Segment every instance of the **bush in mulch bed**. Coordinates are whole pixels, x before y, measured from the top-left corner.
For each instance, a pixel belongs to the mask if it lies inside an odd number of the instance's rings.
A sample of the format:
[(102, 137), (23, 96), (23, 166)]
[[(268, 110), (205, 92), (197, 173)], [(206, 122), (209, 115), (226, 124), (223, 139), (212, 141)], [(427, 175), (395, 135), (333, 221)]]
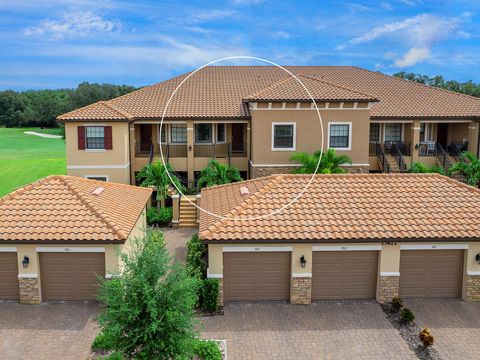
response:
[(411, 350), (414, 351), (418, 358), (422, 360), (442, 360), (436, 349), (432, 348), (431, 346), (434, 340), (428, 329), (421, 330), (414, 321), (415, 317), (412, 311), (407, 308), (403, 308), (400, 312), (399, 310), (403, 307), (403, 302), (400, 301), (402, 306), (394, 306), (392, 302), (381, 304), (381, 306), (391, 324), (397, 329), (402, 337), (406, 342)]

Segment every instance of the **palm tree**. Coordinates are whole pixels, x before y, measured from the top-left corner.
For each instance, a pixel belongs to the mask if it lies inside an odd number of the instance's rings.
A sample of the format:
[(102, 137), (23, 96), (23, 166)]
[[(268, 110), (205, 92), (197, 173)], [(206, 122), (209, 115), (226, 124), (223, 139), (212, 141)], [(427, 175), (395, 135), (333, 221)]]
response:
[(320, 158), (320, 163), (316, 172), (320, 174), (339, 174), (347, 172), (340, 165), (352, 164), (350, 157), (345, 155), (336, 156), (336, 150), (331, 148), (321, 155), (321, 151), (317, 151), (312, 154), (305, 153), (303, 152), (292, 155), (289, 161), (295, 161), (300, 162), (302, 166), (292, 171), (292, 173), (301, 174), (314, 174)]
[(218, 185), (226, 184), (243, 180), (238, 169), (232, 166), (219, 163), (217, 160), (212, 159), (202, 171), (198, 180), (198, 187), (200, 188), (213, 186)]
[(416, 162), (414, 162), (410, 167), (408, 170), (409, 173), (436, 173), (440, 174), (445, 175), (445, 171), (440, 167), (436, 165), (434, 165), (431, 167), (429, 167), (422, 163)]
[(473, 155), (472, 153), (468, 152), (463, 152), (462, 155), (464, 157), (469, 161), (467, 162), (463, 162), (461, 161), (454, 164), (449, 170), (449, 175), (451, 176), (455, 174), (459, 174), (463, 176), (468, 184), (476, 187), (480, 187), (480, 160)]
[[(137, 174), (136, 179), (140, 182), (140, 186), (147, 187), (153, 187), (156, 191), (157, 208), (164, 207), (169, 188), (171, 185), (175, 185), (176, 187), (181, 189), (183, 188), (179, 179), (173, 171), (173, 169), (168, 162), (165, 167), (161, 161), (156, 161), (158, 162), (148, 164)], [(170, 175), (170, 178), (167, 173), (167, 171)]]

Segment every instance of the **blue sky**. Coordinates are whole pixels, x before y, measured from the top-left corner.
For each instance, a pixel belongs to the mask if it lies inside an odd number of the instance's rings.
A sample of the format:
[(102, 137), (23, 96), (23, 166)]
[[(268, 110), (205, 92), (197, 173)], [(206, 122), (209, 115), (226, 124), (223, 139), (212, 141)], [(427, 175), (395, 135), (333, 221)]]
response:
[(195, 68), (211, 60), (227, 56), (246, 55), (261, 57), (286, 65), (354, 65), (389, 73), (404, 71), (423, 73), (429, 75), (441, 74), (450, 79), (480, 81), (480, 2), (471, 0), (372, 0), (332, 1), (232, 0), (228, 1), (66, 0), (0, 0), (0, 89), (26, 89), (72, 87), (83, 81), (128, 84), (139, 86), (154, 83)]

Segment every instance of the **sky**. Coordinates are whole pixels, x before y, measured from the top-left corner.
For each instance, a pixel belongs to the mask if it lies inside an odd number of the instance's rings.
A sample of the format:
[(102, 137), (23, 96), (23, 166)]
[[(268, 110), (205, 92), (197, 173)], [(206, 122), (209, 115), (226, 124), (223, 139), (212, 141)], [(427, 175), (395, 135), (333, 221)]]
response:
[[(155, 83), (194, 69), (210, 61), (224, 57), (243, 55), (264, 58), (282, 65), (353, 65), (390, 74), (401, 71), (413, 72), (433, 76), (439, 74), (449, 79), (480, 82), (480, 0), (365, 0), (339, 1), (229, 0), (225, 1), (69, 0), (0, 0), (0, 90), (12, 89), (16, 90), (75, 87), (83, 81), (141, 86)], [(262, 64), (237, 60), (219, 63), (223, 65)]]

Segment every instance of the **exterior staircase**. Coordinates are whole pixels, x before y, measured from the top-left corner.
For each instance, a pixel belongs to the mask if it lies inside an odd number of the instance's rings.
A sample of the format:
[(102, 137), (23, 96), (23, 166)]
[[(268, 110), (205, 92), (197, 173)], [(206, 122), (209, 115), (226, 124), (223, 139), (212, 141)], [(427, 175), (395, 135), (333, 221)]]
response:
[(395, 158), (392, 156), (388, 154), (386, 154), (386, 158), (389, 164), (390, 168), (390, 173), (396, 173), (400, 172), (399, 169), (399, 167)]
[(197, 199), (195, 195), (185, 195), (180, 198), (179, 217), (179, 228), (194, 228), (198, 226), (197, 219), (197, 208), (188, 201), (189, 200), (196, 205)]

